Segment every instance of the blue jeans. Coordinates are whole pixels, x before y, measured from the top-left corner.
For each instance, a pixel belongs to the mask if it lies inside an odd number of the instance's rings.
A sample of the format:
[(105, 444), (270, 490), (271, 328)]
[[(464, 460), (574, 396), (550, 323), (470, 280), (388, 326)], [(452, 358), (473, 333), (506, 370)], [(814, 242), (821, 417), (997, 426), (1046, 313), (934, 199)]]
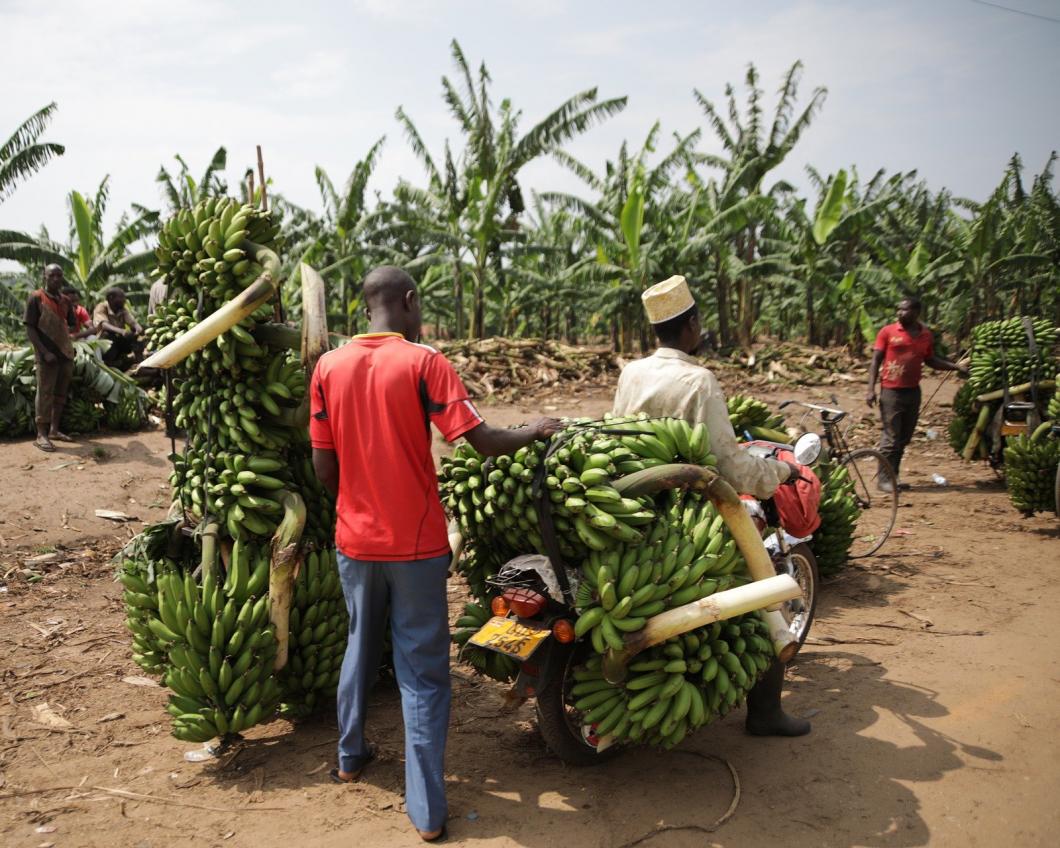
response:
[(362, 767), (369, 756), (364, 736), (367, 695), (378, 673), (387, 609), (389, 603), (395, 673), (400, 689), (405, 730), (406, 782), (406, 809), (415, 828), (426, 832), (443, 827), (447, 816), (444, 780), (444, 757), (450, 708), (451, 686), (449, 672), (450, 641), (446, 587), (449, 556), (409, 562), (375, 562), (355, 560), (338, 553), (339, 570), (349, 616), (349, 636), (337, 693), (339, 734), (338, 759), (340, 770), (350, 773)]

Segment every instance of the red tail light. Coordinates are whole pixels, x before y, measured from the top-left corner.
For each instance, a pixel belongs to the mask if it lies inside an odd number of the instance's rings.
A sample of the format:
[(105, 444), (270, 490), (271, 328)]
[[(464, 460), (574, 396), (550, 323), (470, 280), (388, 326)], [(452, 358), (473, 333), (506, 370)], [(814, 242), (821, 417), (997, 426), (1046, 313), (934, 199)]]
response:
[(516, 616), (523, 618), (532, 618), (539, 614), (546, 604), (547, 600), (545, 596), (535, 591), (525, 588), (510, 588), (505, 591), (502, 596)]

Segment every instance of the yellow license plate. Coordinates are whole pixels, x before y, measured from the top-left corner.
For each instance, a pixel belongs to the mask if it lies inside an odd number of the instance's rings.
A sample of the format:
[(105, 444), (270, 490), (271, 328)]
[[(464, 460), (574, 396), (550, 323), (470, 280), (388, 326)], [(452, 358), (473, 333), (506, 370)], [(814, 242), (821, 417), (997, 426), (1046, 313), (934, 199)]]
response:
[(526, 625), (515, 619), (494, 616), (469, 640), (472, 644), (508, 655), (518, 660), (527, 660), (536, 649), (550, 634), (550, 629)]

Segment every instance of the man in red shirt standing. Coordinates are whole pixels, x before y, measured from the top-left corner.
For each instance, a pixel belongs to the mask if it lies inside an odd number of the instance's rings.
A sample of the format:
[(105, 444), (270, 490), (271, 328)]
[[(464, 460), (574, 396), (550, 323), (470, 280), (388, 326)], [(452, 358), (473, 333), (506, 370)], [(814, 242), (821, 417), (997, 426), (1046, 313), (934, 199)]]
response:
[[(881, 377), (882, 390), (878, 398), (883, 428), (879, 449), (890, 462), (896, 482), (904, 451), (915, 431), (921, 403), (920, 383), (923, 363), (937, 370), (956, 370), (966, 377), (969, 369), (934, 355), (933, 333), (919, 321), (921, 302), (917, 297), (910, 296), (899, 302), (897, 310), (898, 321), (881, 329), (875, 342), (873, 359), (870, 365), (866, 401), (870, 407), (877, 403), (876, 386), (877, 375)], [(892, 491), (890, 480), (880, 477), (878, 487), (885, 492)]]
[(444, 755), (450, 704), (448, 608), (446, 586), (450, 555), (446, 518), (439, 498), (431, 444), (431, 423), (449, 443), (463, 436), (480, 452), (490, 456), (510, 453), (561, 428), (557, 420), (544, 418), (518, 429), (495, 429), (483, 421), (451, 364), (435, 349), (418, 343), (422, 315), (414, 281), (400, 268), (384, 266), (370, 272), (362, 285), (370, 331), (321, 357), (312, 376), (310, 433), (314, 467), (321, 482), (337, 497), (336, 541), (342, 583), (349, 614), (349, 636), (337, 694), (339, 723), (338, 766), (331, 775), (342, 783), (356, 780), (373, 755), (364, 738), (367, 693), (377, 673), (389, 605), (395, 671), (401, 694), (406, 736), (406, 808), (423, 841), (435, 841), (444, 834), (447, 811), (444, 787)]

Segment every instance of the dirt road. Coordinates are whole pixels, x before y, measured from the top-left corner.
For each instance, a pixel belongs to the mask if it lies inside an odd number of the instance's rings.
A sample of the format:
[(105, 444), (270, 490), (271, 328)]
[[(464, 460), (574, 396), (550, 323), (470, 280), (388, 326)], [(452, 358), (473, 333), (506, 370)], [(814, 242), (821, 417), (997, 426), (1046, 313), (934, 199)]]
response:
[[(790, 673), (786, 708), (813, 719), (814, 734), (799, 740), (760, 740), (742, 734), (742, 710), (684, 742), (674, 753), (634, 750), (607, 766), (589, 770), (568, 769), (549, 755), (536, 735), (532, 706), (507, 709), (502, 688), (454, 666), (454, 698), (448, 762), (451, 844), (588, 848), (628, 845), (657, 830), (642, 846), (1055, 846), (1060, 828), (1060, 654), (1055, 637), (1060, 536), (1055, 516), (1019, 517), (989, 468), (961, 465), (944, 444), (944, 411), (935, 406), (922, 426), (941, 430), (939, 442), (917, 437), (905, 476), (914, 488), (902, 497), (897, 536), (874, 559), (850, 567), (826, 585), (811, 641)], [(5, 578), (0, 590), (0, 842), (14, 846), (288, 845), (397, 847), (417, 845), (402, 808), (402, 729), (395, 687), (381, 685), (373, 695), (370, 732), (383, 751), (360, 785), (342, 788), (326, 782), (335, 736), (333, 714), (296, 727), (281, 719), (249, 732), (250, 741), (232, 757), (206, 766), (183, 762), (186, 746), (167, 735), (163, 689), (141, 685), (123, 633), (120, 597), (105, 558), (138, 527), (95, 518), (94, 508), (108, 508), (151, 522), (165, 511), (168, 441), (151, 432), (129, 437), (108, 437), (45, 457), (28, 444), (0, 444), (0, 540)], [(543, 410), (553, 414), (598, 414), (609, 405), (602, 394), (486, 409), (492, 420), (507, 424)], [(708, 829), (733, 803), (736, 774), (740, 794), (733, 816), (716, 831), (662, 829), (691, 825)], [(934, 470), (949, 478), (945, 489), (930, 484)], [(785, 393), (824, 400), (827, 390)], [(455, 611), (463, 590), (454, 584), (450, 593)], [(842, 398), (854, 409), (857, 389)]]

